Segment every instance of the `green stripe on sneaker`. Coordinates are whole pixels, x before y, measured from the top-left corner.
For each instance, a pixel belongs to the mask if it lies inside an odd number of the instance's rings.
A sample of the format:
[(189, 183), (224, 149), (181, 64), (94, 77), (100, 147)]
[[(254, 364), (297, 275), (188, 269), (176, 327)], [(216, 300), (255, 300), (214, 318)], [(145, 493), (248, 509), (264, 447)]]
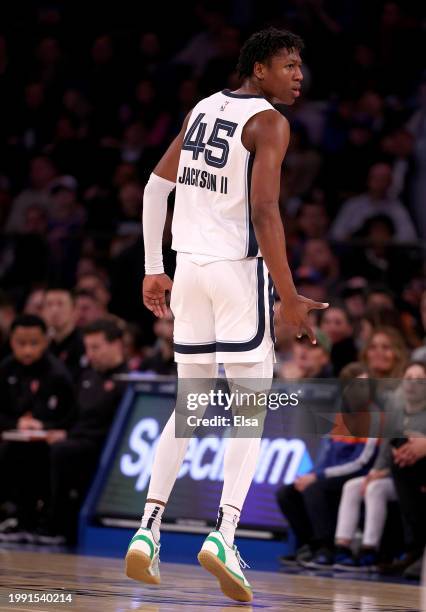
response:
[(226, 559), (225, 550), (223, 545), (220, 541), (220, 540), (213, 536), (210, 536), (206, 538), (205, 542), (206, 542), (210, 541), (216, 544), (218, 548), (218, 553), (217, 555), (220, 560), (225, 564), (226, 564)]
[(154, 546), (152, 542), (147, 536), (143, 535), (135, 535), (130, 542), (129, 547), (136, 541), (140, 540), (145, 542), (149, 545), (150, 551), (150, 558), (153, 559), (154, 553)]

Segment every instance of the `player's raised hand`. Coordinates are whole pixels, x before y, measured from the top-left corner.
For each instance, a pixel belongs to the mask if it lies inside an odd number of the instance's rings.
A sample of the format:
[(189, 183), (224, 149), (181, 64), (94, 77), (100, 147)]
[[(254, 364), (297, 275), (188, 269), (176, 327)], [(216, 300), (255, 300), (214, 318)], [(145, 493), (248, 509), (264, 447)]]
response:
[(309, 337), (312, 343), (316, 343), (315, 333), (310, 324), (308, 315), (311, 310), (319, 309), (320, 310), (328, 308), (329, 304), (325, 302), (319, 302), (298, 294), (296, 294), (290, 298), (284, 299), (278, 305), (276, 316), (283, 317), (286, 324), (293, 326), (296, 330), (297, 337), (300, 337), (305, 334)]
[(163, 274), (146, 275), (144, 278), (142, 290), (143, 298), (143, 302), (146, 307), (153, 312), (155, 316), (161, 318), (167, 315), (168, 309), (166, 302), (166, 292), (172, 290), (173, 283), (169, 276), (163, 273)]

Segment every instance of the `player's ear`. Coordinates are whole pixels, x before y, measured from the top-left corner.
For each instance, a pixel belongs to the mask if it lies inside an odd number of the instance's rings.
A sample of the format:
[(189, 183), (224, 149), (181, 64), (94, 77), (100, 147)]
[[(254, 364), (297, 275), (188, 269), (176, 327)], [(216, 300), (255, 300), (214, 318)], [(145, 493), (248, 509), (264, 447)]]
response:
[(263, 80), (265, 77), (265, 64), (264, 64), (260, 62), (255, 62), (253, 69), (253, 72), (254, 76), (260, 80)]

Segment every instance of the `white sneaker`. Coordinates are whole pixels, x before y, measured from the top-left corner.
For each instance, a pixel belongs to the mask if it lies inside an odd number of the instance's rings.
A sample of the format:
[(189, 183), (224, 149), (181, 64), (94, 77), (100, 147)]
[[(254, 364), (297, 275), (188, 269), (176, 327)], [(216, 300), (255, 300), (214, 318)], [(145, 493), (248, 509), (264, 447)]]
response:
[(160, 545), (156, 542), (150, 529), (144, 528), (140, 528), (131, 540), (128, 549), (125, 559), (126, 569), (126, 574), (129, 578), (149, 584), (160, 584), (159, 555)]
[(198, 561), (204, 568), (215, 576), (219, 581), (222, 592), (227, 596), (236, 601), (250, 602), (254, 598), (250, 584), (245, 577), (241, 569), (249, 567), (241, 558), (235, 545), (232, 547), (228, 546), (222, 535), (219, 531), (212, 531), (205, 540), (201, 549), (198, 555)]

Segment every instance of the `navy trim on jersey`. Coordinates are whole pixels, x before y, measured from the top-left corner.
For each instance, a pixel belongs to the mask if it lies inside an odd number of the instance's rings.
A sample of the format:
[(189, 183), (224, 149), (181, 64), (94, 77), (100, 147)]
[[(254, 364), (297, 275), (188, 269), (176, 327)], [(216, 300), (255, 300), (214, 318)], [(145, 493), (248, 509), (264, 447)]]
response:
[(263, 259), (259, 257), (257, 260), (257, 284), (258, 302), (257, 306), (258, 312), (258, 323), (257, 330), (254, 336), (251, 340), (243, 342), (214, 342), (206, 344), (186, 344), (174, 343), (174, 348), (175, 352), (183, 354), (199, 354), (217, 352), (244, 352), (252, 350), (258, 347), (261, 343), (265, 334), (266, 320), (264, 293), (264, 282)]
[(258, 303), (258, 326), (256, 334), (251, 340), (244, 342), (216, 342), (217, 352), (249, 351), (258, 347), (262, 342), (265, 332), (265, 317), (264, 284), (263, 258), (258, 258), (257, 263), (257, 281)]
[(222, 94), (229, 97), (244, 99), (254, 98), (258, 98), (265, 99), (263, 95), (247, 94), (238, 94), (234, 93), (227, 89), (223, 90), (222, 89)]
[(174, 343), (174, 351), (183, 354), (197, 354), (212, 353), (216, 352), (216, 341), (211, 343), (203, 344), (186, 344)]
[(252, 171), (254, 160), (254, 153), (250, 153), (249, 156), (247, 168), (247, 189), (248, 209), (247, 213), (248, 217), (248, 244), (246, 257), (256, 257), (258, 253), (259, 249), (251, 217), (251, 187)]
[(268, 275), (269, 279), (268, 284), (268, 288), (269, 310), (269, 316), (270, 332), (272, 340), (275, 344), (276, 336), (275, 338), (274, 321), (274, 304), (275, 300), (274, 291), (274, 285), (271, 277), (269, 273)]

